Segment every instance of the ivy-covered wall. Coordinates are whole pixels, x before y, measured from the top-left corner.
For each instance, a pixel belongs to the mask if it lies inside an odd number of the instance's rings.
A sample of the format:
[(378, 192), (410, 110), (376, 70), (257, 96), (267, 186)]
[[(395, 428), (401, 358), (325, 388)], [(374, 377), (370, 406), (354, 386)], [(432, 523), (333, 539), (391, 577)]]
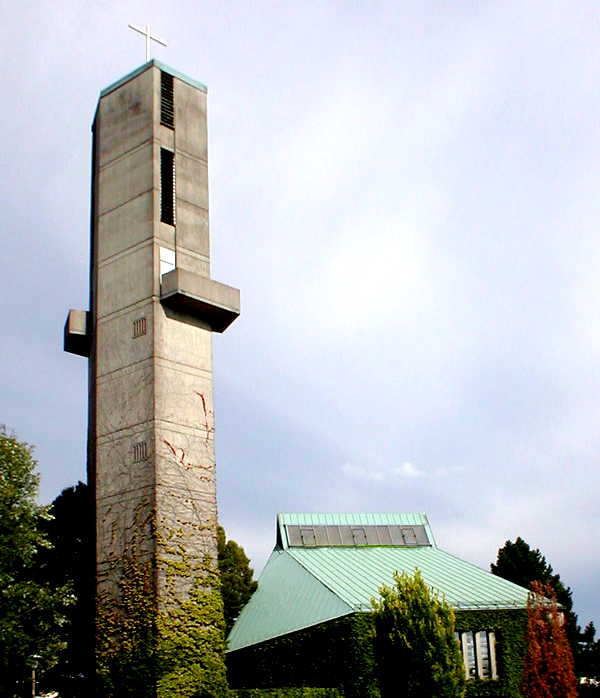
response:
[(521, 694), (519, 689), (522, 675), (523, 659), (525, 652), (525, 636), (527, 625), (527, 617), (525, 609), (507, 610), (465, 611), (456, 613), (457, 630), (488, 631), (494, 631), (496, 640), (496, 657), (498, 676), (498, 680), (486, 680), (470, 679), (467, 683), (466, 697), (487, 697), (520, 698)]
[[(374, 650), (374, 627), (371, 613), (357, 613), (227, 654), (226, 658), (230, 685), (239, 698), (293, 698), (311, 693), (294, 693), (291, 687), (316, 687), (314, 697), (379, 698)], [(464, 611), (456, 613), (457, 630), (495, 631), (498, 680), (468, 680), (466, 696), (473, 697), (521, 698), (519, 690), (525, 646), (526, 610), (499, 610), (495, 611)], [(335, 694), (324, 693), (324, 689), (335, 689)]]
[[(98, 598), (96, 648), (99, 698), (223, 698), (228, 692), (224, 659), (224, 616), (216, 562), (207, 555), (192, 555), (187, 550), (185, 537), (181, 531), (173, 531), (166, 537), (154, 533), (159, 553), (154, 560), (141, 561), (135, 555), (128, 555), (114, 561), (118, 577), (118, 588), (113, 596), (105, 593)], [(163, 593), (162, 605), (157, 602), (156, 581), (158, 575), (162, 577)]]
[(226, 657), (230, 687), (235, 688), (311, 687), (328, 688), (340, 688), (345, 698), (378, 698), (379, 692), (374, 685), (374, 652), (373, 648), (374, 626), (370, 614), (353, 614), (294, 633), (230, 653)]

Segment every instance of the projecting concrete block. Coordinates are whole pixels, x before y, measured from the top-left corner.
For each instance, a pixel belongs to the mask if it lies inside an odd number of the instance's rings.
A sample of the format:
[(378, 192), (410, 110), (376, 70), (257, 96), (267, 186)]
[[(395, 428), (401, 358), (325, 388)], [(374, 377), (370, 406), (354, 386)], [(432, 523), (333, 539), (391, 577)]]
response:
[(240, 308), (240, 301), (239, 290), (199, 275), (178, 268), (162, 276), (161, 287), (161, 302), (166, 306), (207, 323), (213, 331), (222, 332), (239, 316)]
[(89, 311), (72, 309), (68, 313), (64, 329), (64, 350), (71, 353), (89, 358), (92, 338), (91, 318)]

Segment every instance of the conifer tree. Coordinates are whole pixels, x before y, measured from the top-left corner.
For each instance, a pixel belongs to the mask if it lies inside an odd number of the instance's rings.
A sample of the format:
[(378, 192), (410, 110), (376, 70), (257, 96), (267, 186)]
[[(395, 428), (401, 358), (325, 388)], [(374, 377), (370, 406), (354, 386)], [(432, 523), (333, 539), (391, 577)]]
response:
[(418, 569), (413, 575), (394, 573), (394, 588), (384, 585), (380, 590), (381, 599), (372, 601), (375, 616), (377, 669), (382, 698), (402, 696), (408, 698), (422, 698), (429, 695), (438, 698), (461, 698), (465, 693), (465, 677), (463, 663), (458, 643), (455, 636), (455, 616), (453, 610), (442, 597), (431, 589), (424, 581)]
[(218, 564), (221, 581), (221, 592), (223, 600), (226, 629), (226, 634), (230, 631), (239, 613), (257, 588), (257, 582), (253, 580), (253, 570), (250, 566), (250, 561), (242, 547), (233, 540), (226, 540), (226, 534), (222, 527), (218, 526), (217, 532), (218, 554)]
[(544, 585), (539, 582), (532, 582), (528, 604), (527, 649), (525, 659), (522, 686), (523, 695), (529, 698), (575, 698), (577, 694), (577, 681), (574, 673), (572, 652), (565, 631), (564, 614), (559, 610), (554, 589), (549, 585)]

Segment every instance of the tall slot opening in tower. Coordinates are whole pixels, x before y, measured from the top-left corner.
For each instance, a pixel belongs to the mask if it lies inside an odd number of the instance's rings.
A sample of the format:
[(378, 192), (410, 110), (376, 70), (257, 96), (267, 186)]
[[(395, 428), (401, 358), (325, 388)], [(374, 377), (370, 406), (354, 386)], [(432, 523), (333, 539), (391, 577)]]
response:
[(165, 72), (161, 72), (161, 108), (160, 112), (161, 124), (169, 128), (174, 129), (174, 89), (173, 76)]
[(160, 185), (161, 183), (160, 198), (161, 211), (160, 218), (161, 221), (170, 225), (175, 225), (175, 181), (174, 158), (174, 153), (161, 147), (160, 162)]

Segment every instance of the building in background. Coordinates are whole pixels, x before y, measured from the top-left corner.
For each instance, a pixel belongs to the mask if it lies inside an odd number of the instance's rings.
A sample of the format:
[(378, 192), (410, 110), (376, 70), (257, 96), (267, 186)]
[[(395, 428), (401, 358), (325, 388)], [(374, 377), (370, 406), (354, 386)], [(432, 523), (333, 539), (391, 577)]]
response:
[(466, 673), (472, 692), (480, 682), (487, 682), (485, 695), (504, 696), (518, 695), (526, 620), (527, 590), (468, 563), (437, 547), (427, 516), (418, 513), (366, 514), (298, 514), (284, 513), (277, 516), (276, 545), (260, 577), (257, 590), (242, 611), (228, 638), (228, 664), (232, 686), (247, 688), (289, 686), (339, 687), (352, 696), (368, 695), (368, 685), (376, 680), (373, 671), (373, 645), (368, 641), (373, 599), (383, 584), (393, 586), (394, 571), (412, 573), (418, 568), (427, 583), (442, 594), (456, 612), (457, 628)]

